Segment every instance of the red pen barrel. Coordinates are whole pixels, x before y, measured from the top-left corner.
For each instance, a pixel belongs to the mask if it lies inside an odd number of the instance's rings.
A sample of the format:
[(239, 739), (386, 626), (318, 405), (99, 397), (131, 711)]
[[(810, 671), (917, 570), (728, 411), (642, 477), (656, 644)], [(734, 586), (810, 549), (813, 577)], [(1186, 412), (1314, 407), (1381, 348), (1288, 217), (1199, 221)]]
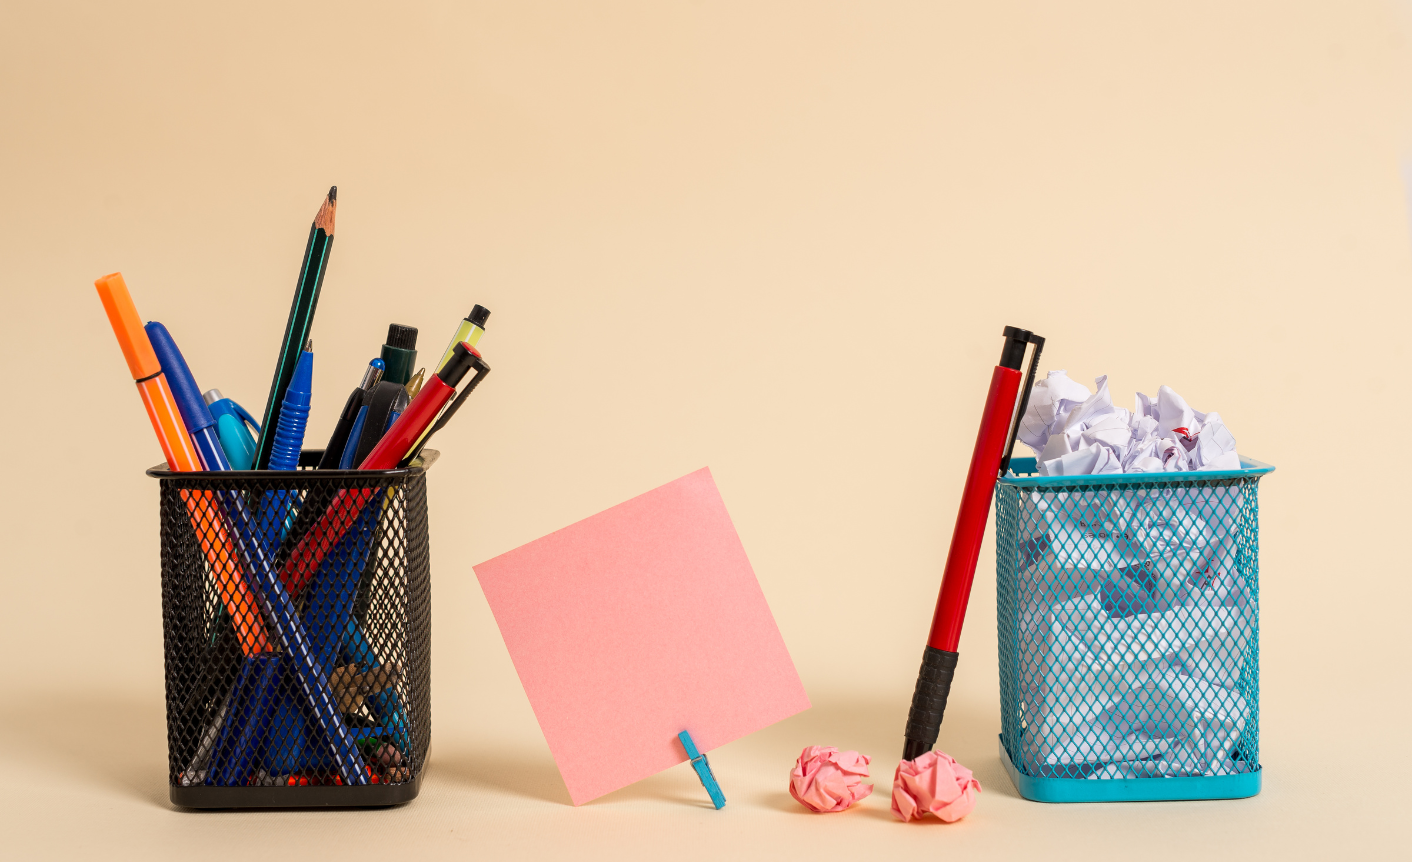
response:
[(933, 621), (913, 695), (904, 734), (903, 761), (913, 761), (932, 749), (938, 738), (959, 656), (957, 650), (1000, 467), (1008, 458), (1013, 439), (1011, 435), (1018, 400), (1022, 411), (1029, 396), (1029, 386), (1020, 400), (1021, 368), (1029, 345), (1033, 345), (1028, 377), (1032, 385), (1044, 339), (1029, 331), (1007, 325), (1002, 334), (1006, 338), (999, 364), (995, 367), (958, 512)]
[(931, 648), (955, 653), (957, 649), (987, 523), (1000, 463), (1008, 444), (1012, 417), (1022, 377), (1018, 370), (996, 365), (994, 371), (959, 510), (928, 642)]
[(422, 389), (415, 398), (360, 465), (357, 469), (390, 469), (395, 468), (437, 416), (445, 405), (456, 393), (454, 388), (443, 381), (439, 376), (434, 375), (427, 379)]
[[(362, 510), (377, 493), (377, 489), (340, 489), (324, 513), (294, 549), (280, 573), (281, 579), (291, 596), (298, 596), (319, 568), (324, 558), (353, 524)], [(382, 470), (394, 468), (455, 393), (455, 389), (433, 375), (357, 469), (364, 470)]]
[(350, 528), (366, 504), (377, 493), (376, 489), (361, 488), (339, 490), (323, 515), (298, 544), (280, 571), (281, 581), (291, 597), (297, 599), (319, 568), (324, 558)]

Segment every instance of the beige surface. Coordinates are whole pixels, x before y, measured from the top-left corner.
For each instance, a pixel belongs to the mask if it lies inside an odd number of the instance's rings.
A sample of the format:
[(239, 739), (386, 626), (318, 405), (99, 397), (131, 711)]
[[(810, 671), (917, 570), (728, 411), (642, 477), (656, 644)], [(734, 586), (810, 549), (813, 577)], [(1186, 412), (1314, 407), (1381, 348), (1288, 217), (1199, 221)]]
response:
[[(0, 817), (6, 856), (264, 857), (276, 848), (343, 858), (510, 858), (884, 858), (891, 850), (957, 858), (1325, 858), (1344, 848), (1391, 856), (1407, 799), (1407, 520), (1401, 455), (1412, 256), (1398, 161), (1407, 153), (1408, 42), (1396, 8), (1378, 3), (645, 3), (235, 6), (8, 3), (0, 14), (0, 277), (12, 388), (0, 434), (15, 463), (3, 513)], [(341, 186), (337, 239), (318, 315), (314, 440), (325, 439), (339, 404), (391, 319), (419, 326), (431, 354), (475, 301), (495, 311), (483, 347), (496, 372), (439, 443), (445, 454), (432, 476), (436, 733), (429, 779), (414, 804), (391, 811), (186, 814), (166, 804), (155, 484), (141, 472), (160, 458), (90, 283), (121, 268), (144, 313), (178, 335), (201, 382), (260, 407), (310, 219), (329, 183)], [(975, 814), (956, 827), (891, 823), (883, 792), (846, 816), (808, 817), (785, 796), (786, 773), (802, 745), (833, 744), (869, 752), (887, 786), (986, 383), (1007, 322), (1048, 335), (1046, 364), (1084, 380), (1109, 372), (1119, 402), (1167, 382), (1203, 410), (1220, 409), (1245, 453), (1280, 467), (1262, 486), (1262, 795), (1232, 803), (1048, 806), (1020, 801), (999, 768), (992, 551), (984, 552), (942, 745), (975, 769), (986, 787)], [(469, 566), (706, 464), (712, 468), (816, 708), (712, 754), (731, 804), (713, 813), (685, 765), (580, 809), (571, 808)]]

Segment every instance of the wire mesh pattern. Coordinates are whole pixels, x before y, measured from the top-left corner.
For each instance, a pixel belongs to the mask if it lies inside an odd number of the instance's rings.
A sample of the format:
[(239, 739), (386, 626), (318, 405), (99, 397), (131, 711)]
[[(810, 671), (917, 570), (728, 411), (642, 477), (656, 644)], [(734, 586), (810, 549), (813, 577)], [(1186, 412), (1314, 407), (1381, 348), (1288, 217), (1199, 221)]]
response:
[(1135, 474), (1133, 482), (1020, 486), (1001, 482), (997, 487), (997, 598), (1003, 745), (1018, 771), (1028, 776), (1096, 780), (1231, 775), (1259, 770), (1258, 639), (1258, 476), (1200, 479), (1198, 473)]
[[(419, 780), (430, 739), (430, 578), (425, 471), (416, 467), (397, 471), (315, 471), (175, 474), (156, 468), (148, 473), (161, 478), (160, 503), (162, 584), (170, 783), (174, 788), (337, 787), (408, 784)], [(305, 452), (300, 465), (316, 463), (319, 452)]]

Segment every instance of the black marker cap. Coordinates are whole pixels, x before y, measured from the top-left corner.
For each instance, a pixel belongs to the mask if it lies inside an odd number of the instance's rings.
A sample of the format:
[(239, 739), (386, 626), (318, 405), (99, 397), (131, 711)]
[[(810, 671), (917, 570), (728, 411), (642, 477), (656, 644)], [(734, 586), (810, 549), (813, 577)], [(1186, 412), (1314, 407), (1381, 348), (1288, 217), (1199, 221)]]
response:
[(389, 327), (386, 343), (381, 348), (380, 356), (386, 365), (382, 380), (405, 385), (412, 375), (417, 355), (415, 348), (418, 332), (415, 327), (392, 323)]
[(385, 343), (389, 346), (409, 350), (415, 349), (418, 335), (418, 328), (394, 323), (389, 326), (387, 338)]
[(484, 329), (486, 323), (490, 315), (490, 311), (477, 303), (474, 307), (466, 319), (475, 325)]

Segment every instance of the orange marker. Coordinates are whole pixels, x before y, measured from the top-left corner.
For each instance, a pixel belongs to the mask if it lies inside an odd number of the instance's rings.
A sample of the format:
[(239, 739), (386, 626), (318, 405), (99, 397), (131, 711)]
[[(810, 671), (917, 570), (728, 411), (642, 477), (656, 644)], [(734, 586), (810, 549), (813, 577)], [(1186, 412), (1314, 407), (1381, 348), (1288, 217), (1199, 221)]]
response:
[[(170, 469), (175, 472), (193, 472), (202, 470), (194, 445), (180, 416), (172, 394), (121, 274), (114, 273), (95, 280), (95, 285), (139, 392)], [(203, 551), (216, 578), (224, 603), (232, 618), (244, 652), (247, 656), (271, 651), (263, 620), (238, 565), (233, 547), (226, 532), (224, 519), (210, 491), (182, 491), (181, 495)]]

